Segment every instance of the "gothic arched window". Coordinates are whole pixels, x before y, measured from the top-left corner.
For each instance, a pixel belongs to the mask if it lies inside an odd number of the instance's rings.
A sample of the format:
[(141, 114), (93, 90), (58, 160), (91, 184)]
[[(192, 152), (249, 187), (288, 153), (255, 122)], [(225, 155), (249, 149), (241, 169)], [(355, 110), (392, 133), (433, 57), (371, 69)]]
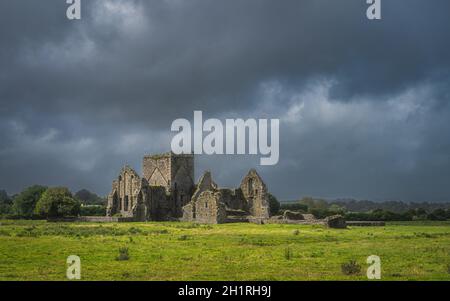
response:
[(253, 194), (253, 178), (250, 178), (248, 182), (248, 194), (251, 195)]

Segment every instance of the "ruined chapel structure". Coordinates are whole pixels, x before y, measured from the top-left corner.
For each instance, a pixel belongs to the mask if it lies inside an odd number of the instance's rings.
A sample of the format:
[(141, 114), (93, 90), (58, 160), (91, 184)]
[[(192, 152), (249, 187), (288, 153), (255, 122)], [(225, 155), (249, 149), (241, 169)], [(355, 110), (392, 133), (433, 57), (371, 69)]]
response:
[(205, 172), (196, 185), (194, 181), (194, 155), (190, 154), (177, 155), (170, 152), (165, 154), (145, 156), (143, 160), (143, 176), (139, 176), (133, 169), (128, 166), (123, 167), (117, 178), (113, 181), (112, 190), (108, 197), (107, 210), (107, 217), (118, 216), (136, 221), (149, 221), (180, 220), (214, 224), (232, 222), (243, 222), (247, 221), (260, 223), (270, 217), (267, 187), (254, 168), (243, 178), (239, 187), (234, 189), (220, 188), (213, 180), (210, 172)]

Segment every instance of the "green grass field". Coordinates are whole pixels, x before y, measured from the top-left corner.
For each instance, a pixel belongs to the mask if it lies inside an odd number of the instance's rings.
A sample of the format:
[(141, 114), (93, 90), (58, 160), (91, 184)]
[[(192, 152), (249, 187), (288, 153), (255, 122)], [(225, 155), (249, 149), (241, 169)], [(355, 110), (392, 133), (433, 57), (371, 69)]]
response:
[[(367, 258), (370, 254), (381, 256), (382, 280), (450, 280), (450, 222), (418, 222), (390, 223), (385, 227), (352, 227), (348, 229), (328, 229), (318, 225), (284, 225), (270, 224), (266, 225), (244, 224), (202, 225), (172, 222), (156, 223), (114, 223), (108, 224), (86, 223), (48, 223), (44, 221), (20, 221), (2, 220), (0, 227), (0, 280), (66, 280), (66, 258), (70, 255), (78, 255), (81, 259), (81, 280), (366, 280)], [(358, 275), (344, 275), (341, 270), (341, 264), (353, 259), (363, 267)], [(121, 247), (129, 248), (129, 260), (116, 261)]]

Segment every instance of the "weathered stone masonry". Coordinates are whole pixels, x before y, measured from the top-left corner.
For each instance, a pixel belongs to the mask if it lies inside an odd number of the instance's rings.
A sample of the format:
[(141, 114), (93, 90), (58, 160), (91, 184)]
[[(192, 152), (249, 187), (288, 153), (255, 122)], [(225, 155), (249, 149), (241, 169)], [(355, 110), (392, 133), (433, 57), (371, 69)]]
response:
[(194, 182), (194, 155), (176, 155), (172, 153), (165, 154), (145, 156), (143, 160), (143, 174), (142, 179), (132, 168), (126, 166), (122, 169), (117, 179), (113, 181), (112, 190), (108, 197), (107, 216), (119, 216), (129, 218), (138, 221), (154, 221), (178, 219), (203, 223), (217, 223), (251, 221), (257, 220), (261, 221), (269, 218), (268, 192), (265, 184), (256, 171), (252, 169), (243, 179), (240, 186), (234, 189), (220, 188), (213, 181), (210, 172), (205, 172), (196, 186)]
[(250, 170), (248, 174), (243, 179), (240, 188), (234, 189), (218, 188), (212, 179), (210, 171), (205, 172), (198, 184), (190, 203), (183, 207), (183, 220), (188, 221), (196, 221), (204, 223), (214, 223), (237, 222), (259, 220), (264, 220), (269, 218), (269, 209), (267, 195), (267, 189), (264, 183), (255, 170)]

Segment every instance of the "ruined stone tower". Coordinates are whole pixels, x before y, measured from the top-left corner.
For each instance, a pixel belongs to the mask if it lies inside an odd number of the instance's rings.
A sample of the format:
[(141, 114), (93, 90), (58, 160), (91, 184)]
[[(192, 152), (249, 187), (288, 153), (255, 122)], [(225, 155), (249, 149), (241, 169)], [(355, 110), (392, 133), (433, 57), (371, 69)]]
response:
[(168, 153), (155, 155), (148, 155), (144, 157), (142, 170), (143, 172), (143, 176), (147, 181), (150, 186), (158, 186), (166, 188), (166, 193), (171, 195), (171, 200), (173, 203), (175, 216), (181, 216), (182, 212), (181, 208), (190, 201), (194, 188), (194, 155), (190, 154), (185, 154), (177, 155), (171, 152)]

